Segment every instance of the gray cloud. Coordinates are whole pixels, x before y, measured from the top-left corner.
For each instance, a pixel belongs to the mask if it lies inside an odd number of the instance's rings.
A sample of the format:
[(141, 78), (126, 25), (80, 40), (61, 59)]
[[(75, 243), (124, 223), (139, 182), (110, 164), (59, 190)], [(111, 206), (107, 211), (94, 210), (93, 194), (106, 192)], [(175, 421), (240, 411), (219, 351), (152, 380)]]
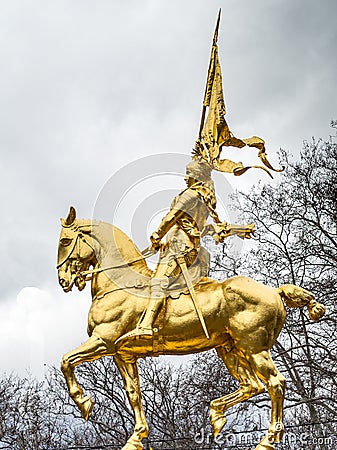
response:
[[(104, 0), (97, 3), (82, 0), (53, 2), (14, 0), (3, 4), (0, 19), (0, 55), (2, 66), (0, 77), (0, 160), (2, 220), (0, 233), (2, 301), (14, 299), (21, 288), (56, 283), (55, 258), (60, 216), (65, 216), (70, 203), (76, 205), (80, 217), (90, 217), (101, 188), (114, 172), (134, 160), (151, 154), (171, 152), (189, 153), (197, 134), (213, 30), (219, 5), (223, 8), (219, 45), (228, 118), (232, 131), (242, 138), (256, 134), (266, 139), (272, 158), (276, 163), (275, 152), (281, 146), (297, 153), (304, 139), (330, 135), (329, 122), (336, 117), (336, 77), (337, 5), (335, 1), (292, 0), (228, 1), (173, 0), (169, 2), (148, 0), (121, 2)], [(256, 153), (235, 153), (231, 156), (237, 160), (254, 159)], [(238, 181), (228, 177), (228, 181), (235, 186)], [(239, 184), (247, 184), (248, 177)]]

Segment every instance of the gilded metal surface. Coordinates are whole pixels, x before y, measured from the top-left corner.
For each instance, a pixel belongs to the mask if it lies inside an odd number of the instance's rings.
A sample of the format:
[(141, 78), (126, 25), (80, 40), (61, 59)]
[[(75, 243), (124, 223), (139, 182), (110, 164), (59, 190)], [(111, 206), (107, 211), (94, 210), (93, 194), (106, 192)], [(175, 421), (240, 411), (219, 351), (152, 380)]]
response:
[[(216, 198), (211, 173), (213, 169), (240, 175), (248, 169), (241, 164), (220, 157), (223, 145), (258, 147), (264, 171), (275, 170), (266, 159), (264, 141), (260, 138), (236, 139), (230, 131), (224, 117), (226, 111), (222, 91), (221, 70), (218, 57), (217, 42), (220, 14), (214, 36), (204, 100), (200, 130), (192, 162), (186, 166), (186, 188), (174, 199), (168, 212), (150, 238), (151, 245), (141, 253), (129, 237), (115, 226), (102, 222), (76, 219), (76, 210), (71, 206), (67, 219), (61, 219), (62, 227), (59, 243), (57, 267), (59, 282), (65, 292), (70, 292), (74, 285), (81, 291), (90, 280), (92, 301), (88, 317), (88, 341), (63, 356), (61, 368), (66, 380), (70, 395), (86, 420), (90, 417), (94, 403), (90, 396), (84, 394), (76, 379), (74, 370), (77, 365), (106, 356), (112, 356), (122, 376), (135, 419), (134, 432), (122, 450), (137, 450), (143, 447), (141, 442), (148, 434), (148, 427), (143, 409), (137, 363), (138, 358), (163, 354), (191, 354), (215, 348), (219, 357), (224, 361), (229, 371), (241, 384), (237, 391), (212, 401), (210, 407), (210, 419), (216, 436), (226, 424), (225, 413), (227, 409), (264, 391), (266, 386), (271, 399), (271, 418), (269, 431), (255, 449), (273, 449), (284, 433), (283, 420), (283, 407), (285, 380), (272, 361), (270, 351), (278, 336), (286, 316), (285, 305), (292, 308), (307, 307), (310, 319), (317, 320), (323, 316), (325, 308), (315, 300), (314, 295), (302, 288), (292, 285), (271, 288), (246, 277), (239, 276), (220, 282), (208, 278), (209, 259), (207, 251), (201, 247), (201, 238), (209, 234), (218, 243), (230, 236), (234, 235), (249, 239), (255, 230), (254, 224), (232, 225), (220, 220), (216, 211)], [(154, 271), (148, 269), (145, 258), (160, 251), (158, 265)], [(207, 225), (209, 217), (214, 221)]]
[(177, 257), (177, 262), (183, 275), (195, 309), (202, 327), (207, 339), (210, 339), (207, 327), (204, 320), (194, 287), (194, 286), (190, 277), (189, 276), (186, 263), (184, 256), (181, 256)]
[[(278, 172), (283, 169), (275, 169), (269, 162), (266, 155), (265, 142), (262, 138), (255, 136), (244, 139), (240, 139), (234, 136), (230, 130), (225, 118), (226, 110), (224, 99), (222, 84), (222, 77), (217, 44), (221, 11), (220, 9), (214, 34), (203, 105), (199, 134), (193, 154), (195, 158), (200, 158), (210, 164), (213, 169), (224, 172), (232, 173), (237, 176), (241, 175), (251, 168), (259, 168), (264, 170), (272, 177), (270, 170)], [(228, 159), (220, 159), (222, 148), (230, 146), (240, 148), (247, 146), (259, 149), (258, 156), (265, 166), (255, 166), (244, 167), (241, 162), (236, 163)], [(208, 107), (208, 113), (206, 118), (206, 111)]]
[(95, 268), (91, 275), (91, 291), (93, 300), (88, 317), (88, 327), (89, 339), (76, 349), (64, 355), (61, 367), (68, 385), (69, 393), (85, 419), (89, 418), (93, 405), (93, 399), (84, 394), (75, 377), (74, 370), (78, 364), (112, 354), (123, 378), (130, 402), (135, 414), (135, 426), (134, 433), (125, 445), (123, 450), (133, 450), (142, 448), (141, 440), (148, 435), (148, 428), (142, 406), (137, 361), (139, 357), (163, 354), (188, 354), (215, 348), (230, 372), (240, 383), (240, 387), (236, 392), (217, 399), (211, 403), (210, 416), (215, 434), (219, 433), (225, 424), (225, 411), (232, 406), (262, 392), (266, 385), (272, 401), (271, 422), (267, 436), (256, 449), (274, 448), (274, 443), (279, 441), (283, 434), (283, 402), (285, 382), (272, 361), (269, 351), (282, 328), (286, 315), (284, 303), (292, 308), (307, 307), (311, 318), (317, 321), (324, 313), (324, 307), (316, 302), (312, 293), (293, 285), (271, 288), (246, 277), (237, 277), (221, 282), (205, 278), (194, 286), (210, 338), (206, 337), (190, 296), (183, 293), (179, 300), (167, 301), (165, 315), (160, 322), (156, 336), (160, 335), (160, 351), (155, 336), (115, 344), (120, 337), (136, 327), (148, 303), (147, 287), (129, 289), (125, 286), (131, 277), (152, 281), (151, 272), (141, 254), (134, 244), (122, 231), (107, 223), (87, 220), (77, 220), (75, 211), (72, 207), (68, 219), (62, 221), (62, 229), (59, 242), (58, 271), (59, 282), (66, 293), (75, 285), (82, 290), (86, 285), (89, 267)]

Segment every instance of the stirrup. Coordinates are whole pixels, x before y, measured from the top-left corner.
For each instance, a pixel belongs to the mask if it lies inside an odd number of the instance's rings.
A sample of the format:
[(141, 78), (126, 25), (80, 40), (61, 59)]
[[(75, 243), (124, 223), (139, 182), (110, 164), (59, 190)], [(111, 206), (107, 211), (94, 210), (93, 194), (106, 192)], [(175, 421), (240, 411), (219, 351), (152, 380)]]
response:
[(143, 337), (152, 337), (153, 335), (153, 330), (151, 329), (144, 328), (140, 327), (136, 327), (135, 329), (127, 333), (126, 333), (120, 337), (115, 341), (115, 345), (122, 341), (127, 340), (132, 340), (139, 339)]

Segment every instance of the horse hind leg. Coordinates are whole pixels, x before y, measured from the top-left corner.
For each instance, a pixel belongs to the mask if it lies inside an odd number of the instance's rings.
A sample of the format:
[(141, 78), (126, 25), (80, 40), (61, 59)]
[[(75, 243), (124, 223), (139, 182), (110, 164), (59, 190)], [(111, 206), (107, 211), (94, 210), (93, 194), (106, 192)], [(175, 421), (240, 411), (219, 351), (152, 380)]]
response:
[(283, 406), (286, 382), (284, 377), (280, 374), (271, 358), (269, 351), (264, 351), (260, 353), (251, 355), (250, 358), (251, 363), (259, 378), (266, 384), (271, 400), (272, 405), (271, 412), (271, 420), (269, 429), (267, 434), (258, 445), (255, 450), (262, 450), (273, 449), (275, 448), (274, 443), (278, 443), (283, 436), (284, 432), (283, 417)]
[(135, 422), (135, 426), (133, 434), (128, 440), (122, 450), (139, 450), (143, 448), (142, 439), (148, 437), (148, 427), (142, 404), (142, 398), (140, 386), (140, 382), (137, 362), (127, 362), (115, 355), (114, 360), (122, 376), (125, 390), (126, 390), (130, 404), (134, 412)]
[(235, 349), (230, 352), (226, 352), (223, 348), (218, 348), (217, 351), (219, 357), (223, 360), (232, 376), (233, 376), (240, 382), (240, 386), (238, 390), (232, 393), (212, 401), (210, 405), (210, 420), (213, 428), (213, 432), (216, 437), (219, 434), (226, 422), (225, 411), (235, 405), (261, 393), (265, 391), (264, 387), (256, 375), (249, 361), (235, 353)]
[(61, 369), (64, 375), (68, 388), (69, 394), (77, 406), (85, 420), (88, 420), (92, 411), (94, 403), (90, 396), (84, 396), (82, 388), (79, 385), (76, 378), (74, 370), (76, 366), (84, 362), (92, 361), (106, 355), (107, 350), (105, 345), (101, 338), (93, 336), (79, 347), (63, 356), (61, 364)]

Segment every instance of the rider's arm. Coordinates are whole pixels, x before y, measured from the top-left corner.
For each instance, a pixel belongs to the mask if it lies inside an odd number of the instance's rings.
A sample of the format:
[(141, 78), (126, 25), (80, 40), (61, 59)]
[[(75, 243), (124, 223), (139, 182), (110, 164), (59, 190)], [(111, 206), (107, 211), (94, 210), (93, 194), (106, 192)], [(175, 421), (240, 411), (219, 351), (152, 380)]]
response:
[(152, 243), (156, 246), (159, 245), (160, 241), (171, 228), (183, 214), (188, 213), (191, 203), (197, 201), (197, 197), (193, 191), (186, 189), (176, 198), (170, 210), (162, 220), (156, 232), (153, 233), (150, 238)]
[(157, 230), (157, 234), (161, 240), (169, 230), (183, 214), (184, 212), (183, 210), (179, 209), (172, 208), (162, 220)]
[(181, 216), (184, 212), (180, 210), (171, 209), (167, 214), (162, 220), (160, 225), (159, 226), (157, 231), (152, 233), (150, 237), (152, 244), (155, 248), (158, 248), (161, 240), (169, 230), (176, 222)]

